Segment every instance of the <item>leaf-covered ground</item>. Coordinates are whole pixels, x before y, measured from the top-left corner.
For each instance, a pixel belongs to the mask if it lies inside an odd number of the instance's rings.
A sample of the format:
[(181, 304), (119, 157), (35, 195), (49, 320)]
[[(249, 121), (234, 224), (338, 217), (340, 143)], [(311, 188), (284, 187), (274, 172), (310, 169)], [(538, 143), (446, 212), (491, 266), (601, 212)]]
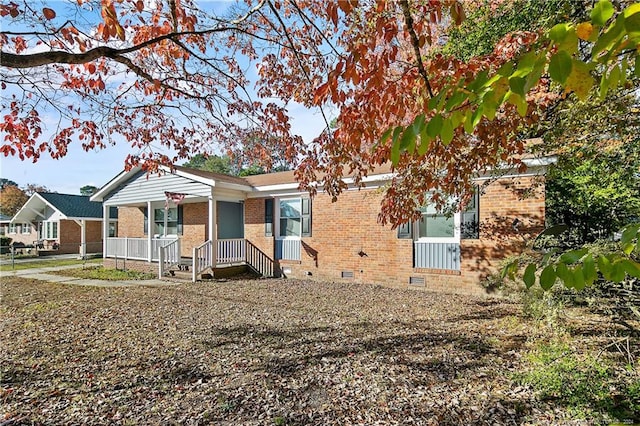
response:
[(49, 283), (16, 278), (2, 278), (1, 413), (6, 424), (90, 424), (346, 425), (539, 424), (562, 422), (566, 418), (562, 406), (537, 399), (530, 388), (516, 385), (513, 377), (521, 365), (534, 329), (520, 317), (520, 306), (506, 301), (388, 289), (377, 286), (281, 280), (229, 281), (147, 287), (96, 288)]

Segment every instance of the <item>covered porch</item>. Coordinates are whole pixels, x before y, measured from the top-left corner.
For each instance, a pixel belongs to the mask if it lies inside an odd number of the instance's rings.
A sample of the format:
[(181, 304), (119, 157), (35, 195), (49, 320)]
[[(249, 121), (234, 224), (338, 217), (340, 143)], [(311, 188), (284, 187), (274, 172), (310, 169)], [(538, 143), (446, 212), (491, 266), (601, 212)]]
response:
[[(244, 238), (244, 201), (246, 192), (250, 190), (244, 180), (228, 176), (183, 169), (178, 167), (173, 171), (157, 175), (148, 175), (142, 171), (124, 173), (108, 184), (91, 198), (102, 202), (105, 231), (109, 220), (109, 207), (118, 207), (118, 229), (114, 235), (104, 240), (103, 254), (105, 259), (130, 260), (154, 264), (160, 277), (165, 276), (169, 271), (179, 269), (191, 271), (193, 281), (203, 273), (223, 266), (245, 264), (251, 266), (263, 275), (273, 276), (273, 261)], [(269, 267), (262, 265), (271, 262)]]

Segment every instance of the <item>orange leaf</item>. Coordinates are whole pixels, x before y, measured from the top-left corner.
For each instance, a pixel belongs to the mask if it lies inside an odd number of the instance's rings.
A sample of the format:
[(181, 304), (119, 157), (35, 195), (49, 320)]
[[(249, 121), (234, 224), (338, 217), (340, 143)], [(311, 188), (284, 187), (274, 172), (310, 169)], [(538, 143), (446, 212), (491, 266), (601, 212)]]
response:
[(89, 73), (91, 74), (95, 73), (96, 69), (96, 68), (95, 64), (91, 63), (87, 64), (86, 63), (86, 68)]
[(56, 12), (53, 10), (49, 8), (45, 7), (44, 9), (43, 7), (43, 12), (44, 16), (47, 20), (51, 20), (55, 18), (56, 16)]
[(589, 22), (585, 22), (578, 24), (576, 28), (576, 32), (578, 37), (583, 40), (589, 40), (590, 37), (593, 31), (593, 27), (591, 23)]

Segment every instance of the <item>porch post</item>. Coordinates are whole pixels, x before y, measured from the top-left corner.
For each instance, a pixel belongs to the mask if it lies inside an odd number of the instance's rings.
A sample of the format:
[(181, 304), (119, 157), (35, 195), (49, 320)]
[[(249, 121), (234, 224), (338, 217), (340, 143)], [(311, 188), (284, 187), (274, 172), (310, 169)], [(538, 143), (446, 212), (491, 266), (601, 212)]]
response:
[(148, 262), (152, 262), (152, 242), (153, 236), (152, 232), (154, 220), (154, 213), (152, 207), (151, 201), (147, 201), (147, 240), (148, 248), (147, 252)]
[(103, 240), (103, 258), (107, 258), (107, 241), (109, 234), (109, 219), (110, 207), (104, 204), (103, 205), (103, 230), (102, 234)]
[(83, 260), (86, 258), (87, 251), (86, 244), (86, 220), (84, 219), (80, 221), (81, 229), (81, 243), (80, 254)]
[(211, 242), (212, 246), (212, 254), (211, 261), (212, 265), (209, 266), (215, 267), (217, 263), (217, 210), (216, 201), (214, 197), (210, 196), (208, 201), (209, 215), (210, 220), (209, 233), (208, 237)]

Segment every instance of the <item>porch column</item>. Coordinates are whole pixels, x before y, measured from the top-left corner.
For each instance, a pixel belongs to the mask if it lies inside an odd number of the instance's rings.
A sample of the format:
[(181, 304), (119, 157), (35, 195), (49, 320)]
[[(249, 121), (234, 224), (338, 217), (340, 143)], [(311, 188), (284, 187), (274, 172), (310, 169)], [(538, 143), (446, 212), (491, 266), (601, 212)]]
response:
[(148, 252), (147, 254), (148, 258), (148, 262), (152, 262), (152, 242), (153, 236), (152, 232), (154, 220), (154, 213), (152, 207), (151, 201), (147, 201), (147, 238)]
[(211, 267), (215, 267), (217, 263), (217, 211), (216, 200), (211, 196), (208, 200), (208, 206), (210, 222), (208, 239), (211, 241), (212, 247), (212, 257), (211, 261), (212, 263)]
[(104, 204), (103, 205), (103, 228), (102, 235), (103, 239), (102, 243), (103, 247), (103, 258), (106, 258), (108, 253), (107, 248), (107, 241), (109, 234), (109, 219), (110, 207)]
[(82, 259), (86, 258), (87, 251), (86, 244), (86, 220), (82, 219), (80, 224), (81, 228), (81, 243), (80, 254), (82, 258)]

